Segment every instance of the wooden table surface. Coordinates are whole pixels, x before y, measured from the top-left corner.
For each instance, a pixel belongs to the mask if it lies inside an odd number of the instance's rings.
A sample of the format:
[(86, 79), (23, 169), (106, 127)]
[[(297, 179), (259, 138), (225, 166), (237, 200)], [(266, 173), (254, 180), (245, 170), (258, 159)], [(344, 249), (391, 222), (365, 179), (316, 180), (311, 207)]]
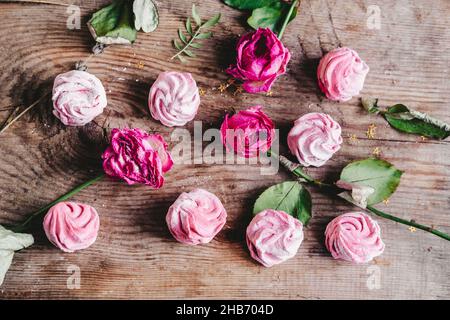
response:
[[(281, 130), (283, 146), (286, 133), (295, 119), (309, 111), (327, 112), (343, 126), (343, 148), (323, 168), (307, 170), (311, 175), (332, 180), (347, 162), (371, 156), (375, 147), (379, 147), (382, 157), (405, 171), (400, 187), (388, 204), (378, 205), (385, 211), (450, 232), (450, 141), (434, 141), (400, 133), (388, 127), (382, 118), (365, 114), (356, 98), (347, 103), (334, 103), (325, 99), (318, 89), (314, 74), (318, 59), (327, 51), (339, 45), (355, 48), (371, 67), (363, 94), (381, 97), (382, 105), (403, 103), (449, 122), (450, 82), (450, 0), (402, 0), (304, 0), (298, 17), (287, 29), (283, 41), (293, 54), (288, 73), (273, 86), (273, 95), (233, 94), (232, 90), (221, 93), (217, 88), (229, 78), (224, 72), (236, 38), (247, 30), (244, 14), (225, 6), (218, 0), (198, 1), (200, 14), (207, 17), (221, 11), (223, 17), (213, 37), (188, 65), (168, 59), (174, 54), (171, 42), (191, 8), (192, 0), (159, 0), (160, 25), (155, 33), (139, 33), (134, 46), (113, 46), (88, 61), (89, 71), (101, 79), (107, 91), (108, 107), (92, 124), (79, 128), (64, 127), (51, 113), (49, 98), (0, 136), (0, 220), (1, 224), (20, 221), (29, 213), (101, 171), (100, 155), (103, 150), (102, 127), (136, 127), (159, 132), (169, 141), (172, 130), (151, 119), (146, 103), (149, 87), (161, 71), (172, 70), (190, 72), (205, 91), (196, 120), (202, 121), (204, 130), (220, 125), (225, 112), (260, 104)], [(94, 205), (102, 218), (98, 241), (87, 250), (67, 255), (49, 244), (39, 225), (34, 226), (35, 245), (17, 254), (0, 291), (0, 298), (192, 298), (382, 299), (450, 298), (450, 243), (421, 231), (413, 232), (403, 225), (379, 219), (386, 248), (384, 254), (368, 265), (354, 265), (333, 260), (323, 245), (325, 225), (335, 216), (354, 209), (341, 200), (332, 198), (312, 189), (314, 218), (305, 232), (305, 239), (296, 257), (278, 266), (267, 269), (258, 265), (249, 257), (244, 238), (254, 200), (266, 187), (291, 178), (282, 168), (276, 176), (262, 176), (256, 165), (178, 165), (168, 174), (164, 188), (155, 191), (143, 186), (128, 186), (121, 182), (106, 179), (75, 196), (74, 200)], [(110, 1), (106, 0), (35, 0), (31, 1), (1, 1), (0, 6), (0, 115), (4, 119), (12, 106), (28, 105), (50, 90), (55, 76), (72, 68), (75, 62), (88, 56), (93, 43), (85, 24), (93, 12)], [(208, 245), (192, 247), (177, 243), (170, 235), (165, 223), (167, 209), (180, 193), (200, 186), (216, 194), (226, 206), (229, 218), (222, 232)], [(82, 30), (68, 30), (66, 26), (68, 4), (80, 5), (82, 19)], [(381, 30), (367, 29), (367, 7), (376, 4), (381, 10)], [(80, 289), (68, 287), (73, 270), (80, 270)], [(368, 139), (365, 132), (372, 123), (377, 126), (375, 139)], [(186, 128), (194, 131), (192, 122)]]

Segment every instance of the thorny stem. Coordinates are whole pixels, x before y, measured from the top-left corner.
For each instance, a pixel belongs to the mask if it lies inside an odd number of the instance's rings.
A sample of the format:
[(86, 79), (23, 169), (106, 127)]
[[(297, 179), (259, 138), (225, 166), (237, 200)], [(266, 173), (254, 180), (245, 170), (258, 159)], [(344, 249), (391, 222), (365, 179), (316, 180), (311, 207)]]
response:
[(294, 0), (296, 1), (293, 1), (289, 10), (286, 16), (282, 26), (278, 35), (278, 38), (281, 40), (282, 37), (289, 22), (296, 6), (299, 4), (299, 0)]
[(70, 198), (82, 190), (102, 179), (106, 174), (102, 174), (90, 180), (79, 185), (70, 191), (63, 195), (58, 198), (52, 202), (32, 213), (22, 224), (15, 226), (9, 229), (15, 232), (22, 232), (26, 230), (29, 226), (32, 221), (36, 218), (47, 212), (51, 207), (58, 203), (66, 200)]
[[(304, 172), (300, 166), (301, 165), (297, 165), (286, 158), (282, 156), (278, 156), (272, 153), (272, 156), (277, 157), (282, 165), (288, 169), (292, 173), (296, 176), (305, 180), (307, 183), (315, 185), (322, 188), (324, 187), (332, 189), (336, 194), (342, 192), (343, 190), (333, 184), (326, 184), (320, 181), (313, 178)], [(371, 206), (367, 206), (366, 210), (367, 210), (380, 217), (399, 223), (422, 230), (431, 233), (448, 241), (450, 241), (450, 235), (435, 229), (433, 227), (427, 226), (417, 223), (414, 221), (409, 221), (392, 215), (384, 212), (375, 208)]]

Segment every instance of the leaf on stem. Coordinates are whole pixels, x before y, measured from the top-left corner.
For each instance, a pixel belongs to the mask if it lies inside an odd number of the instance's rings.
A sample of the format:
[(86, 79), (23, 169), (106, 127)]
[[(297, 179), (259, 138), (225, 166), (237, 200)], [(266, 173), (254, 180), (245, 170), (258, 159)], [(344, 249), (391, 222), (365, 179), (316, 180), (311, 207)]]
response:
[[(207, 30), (207, 29), (215, 26), (220, 21), (221, 13), (217, 14), (202, 24), (200, 16), (196, 8), (195, 4), (193, 4), (192, 9), (192, 20), (189, 16), (186, 20), (184, 27), (186, 29), (187, 35), (183, 32), (182, 28), (178, 29), (178, 37), (180, 41), (173, 40), (174, 47), (178, 50), (176, 54), (170, 59), (178, 58), (181, 62), (186, 62), (185, 57), (194, 57), (196, 56), (192, 49), (198, 49), (202, 48), (202, 45), (195, 41), (206, 39), (212, 37), (213, 33)], [(193, 20), (195, 23), (195, 28), (193, 28), (192, 21)]]
[(380, 159), (370, 158), (364, 160), (353, 162), (346, 166), (343, 170), (340, 177), (341, 181), (362, 186), (366, 186), (372, 188), (373, 190), (367, 198), (367, 205), (373, 205), (381, 202), (389, 198), (394, 193), (398, 186), (403, 172), (394, 167), (393, 165), (386, 161)]
[(364, 108), (370, 113), (381, 114), (389, 124), (389, 125), (398, 130), (405, 133), (416, 134), (430, 138), (441, 139), (445, 139), (450, 136), (450, 125), (440, 120), (434, 118), (424, 113), (413, 110), (402, 104), (398, 104), (390, 107), (384, 110), (381, 110), (378, 105), (378, 99), (370, 98), (362, 98), (361, 100)]
[[(279, 32), (283, 22), (290, 9), (290, 5), (286, 3), (282, 2), (277, 2), (273, 4), (274, 5), (253, 9), (252, 14), (246, 22), (254, 29), (263, 28), (269, 28), (273, 31), (278, 33)], [(297, 15), (298, 7), (296, 7), (293, 12), (289, 19), (289, 22), (293, 20)]]
[(304, 188), (301, 184), (296, 181), (292, 181), (275, 185), (265, 190), (256, 201), (254, 205), (253, 214), (255, 215), (267, 209), (283, 211), (298, 219), (306, 226), (311, 218), (312, 216), (312, 206), (311, 197), (307, 189)]

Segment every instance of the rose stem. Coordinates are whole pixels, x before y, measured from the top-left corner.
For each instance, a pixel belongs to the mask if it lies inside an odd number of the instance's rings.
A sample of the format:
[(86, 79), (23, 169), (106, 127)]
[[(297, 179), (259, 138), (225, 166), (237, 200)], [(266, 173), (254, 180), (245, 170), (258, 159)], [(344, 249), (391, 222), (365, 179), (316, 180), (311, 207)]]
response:
[(282, 37), (289, 22), (293, 13), (295, 8), (299, 2), (299, 0), (294, 0), (296, 1), (293, 1), (289, 10), (286, 16), (282, 26), (278, 34), (278, 38), (281, 40)]
[(15, 232), (22, 232), (26, 230), (31, 222), (37, 217), (46, 212), (53, 206), (58, 203), (68, 199), (82, 190), (102, 179), (106, 174), (102, 174), (90, 180), (79, 185), (70, 191), (63, 195), (58, 198), (52, 202), (45, 206), (32, 213), (21, 225), (15, 226), (9, 229)]
[[(435, 229), (431, 227), (427, 226), (411, 221), (405, 220), (379, 210), (371, 206), (367, 206), (366, 210), (371, 212), (378, 216), (389, 220), (416, 228), (433, 234), (446, 240), (450, 242), (450, 235)], [(337, 194), (342, 190), (335, 185), (327, 184), (321, 182), (315, 179), (308, 175), (302, 170), (300, 166), (295, 164), (283, 156), (278, 156), (280, 163), (296, 176), (306, 180), (307, 183), (313, 184), (320, 187), (325, 187), (332, 188)], [(276, 157), (276, 155), (272, 153), (272, 155)]]
[(46, 94), (42, 96), (37, 100), (31, 104), (31, 105), (26, 108), (19, 114), (10, 121), (3, 126), (0, 131), (0, 134), (4, 132), (6, 130), (15, 122), (20, 118), (26, 113), (41, 102), (49, 93), (46, 93)]

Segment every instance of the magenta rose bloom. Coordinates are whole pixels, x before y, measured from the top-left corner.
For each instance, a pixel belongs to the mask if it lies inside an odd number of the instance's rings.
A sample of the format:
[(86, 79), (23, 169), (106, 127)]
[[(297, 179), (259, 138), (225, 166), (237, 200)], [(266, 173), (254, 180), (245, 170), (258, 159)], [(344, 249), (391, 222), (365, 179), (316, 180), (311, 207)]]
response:
[(221, 126), (221, 133), (222, 141), (227, 151), (233, 150), (237, 154), (243, 157), (248, 158), (256, 157), (261, 153), (267, 152), (270, 148), (275, 135), (275, 127), (272, 121), (262, 110), (262, 106), (254, 106), (246, 110), (240, 111), (232, 116), (231, 117), (227, 114)]
[(163, 174), (170, 170), (174, 164), (170, 154), (167, 150), (167, 145), (163, 138), (157, 134), (149, 134), (140, 129), (112, 129), (111, 143), (102, 155), (104, 171), (107, 175), (125, 180), (129, 184), (144, 184), (157, 189), (163, 186), (164, 180)]
[(249, 93), (268, 92), (277, 77), (285, 73), (287, 65), (291, 56), (288, 50), (273, 32), (269, 29), (258, 28), (258, 30), (244, 35), (239, 41), (237, 47), (237, 60), (236, 65), (232, 66), (225, 71), (234, 77), (243, 81), (243, 89)]

